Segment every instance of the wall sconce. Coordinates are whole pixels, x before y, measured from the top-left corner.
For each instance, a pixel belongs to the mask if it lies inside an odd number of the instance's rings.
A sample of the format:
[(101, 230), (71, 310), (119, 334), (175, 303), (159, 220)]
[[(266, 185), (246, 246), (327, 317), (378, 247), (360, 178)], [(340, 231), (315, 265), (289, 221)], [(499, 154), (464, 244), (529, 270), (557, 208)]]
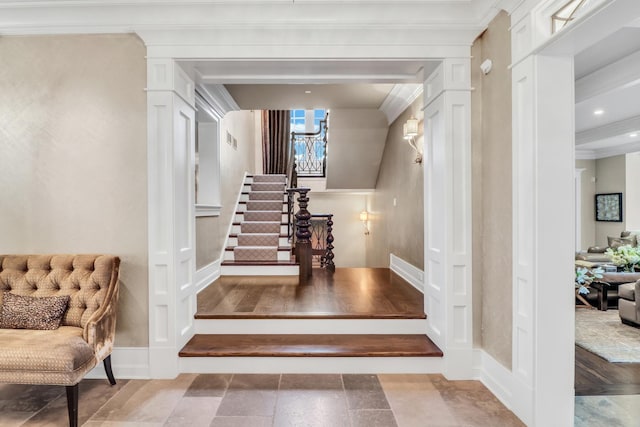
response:
[(365, 230), (364, 234), (366, 235), (369, 235), (370, 233), (368, 228), (368, 224), (369, 214), (366, 210), (364, 210), (360, 213), (359, 218), (360, 220), (363, 224)]
[(413, 162), (421, 164), (422, 162), (422, 154), (418, 148), (415, 138), (418, 136), (418, 126), (419, 120), (412, 117), (403, 125), (403, 138), (408, 141), (409, 145), (416, 151), (416, 158)]

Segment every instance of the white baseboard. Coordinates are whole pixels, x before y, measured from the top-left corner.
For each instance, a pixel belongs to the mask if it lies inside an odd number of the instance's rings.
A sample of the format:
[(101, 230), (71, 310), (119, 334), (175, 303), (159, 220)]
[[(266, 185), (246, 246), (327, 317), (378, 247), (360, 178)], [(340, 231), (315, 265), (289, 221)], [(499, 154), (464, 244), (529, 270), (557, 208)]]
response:
[(416, 267), (391, 253), (390, 255), (390, 269), (401, 277), (422, 293), (424, 293), (424, 272)]
[(196, 293), (200, 292), (201, 290), (205, 288), (214, 281), (220, 277), (221, 273), (221, 260), (219, 259), (196, 271), (195, 274), (194, 280), (196, 287)]
[(531, 390), (519, 381), (511, 371), (497, 361), (490, 355), (482, 349), (474, 349), (474, 362), (475, 378), (479, 380), (509, 409), (526, 424), (529, 426), (532, 420), (533, 406), (533, 394)]
[[(150, 378), (149, 361), (149, 353), (147, 347), (114, 347), (111, 357), (112, 370), (116, 379), (146, 379)], [(106, 375), (102, 362), (91, 371), (84, 378), (95, 379), (105, 379)]]

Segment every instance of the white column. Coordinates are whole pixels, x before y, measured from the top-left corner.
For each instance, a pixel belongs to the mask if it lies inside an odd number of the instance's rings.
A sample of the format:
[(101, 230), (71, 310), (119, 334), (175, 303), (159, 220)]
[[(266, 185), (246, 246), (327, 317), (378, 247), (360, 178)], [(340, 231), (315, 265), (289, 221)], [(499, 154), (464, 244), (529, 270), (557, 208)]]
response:
[(581, 183), (582, 177), (582, 173), (587, 169), (583, 168), (576, 168), (574, 177), (575, 183), (575, 250), (576, 252), (580, 252), (582, 247), (582, 238), (581, 234), (582, 228), (581, 220), (582, 214), (582, 187)]
[(195, 268), (194, 169), (194, 157), (195, 117), (193, 84), (187, 75), (171, 60), (148, 59), (148, 178), (149, 266), (149, 356), (150, 374), (152, 378), (174, 378), (178, 373), (178, 351), (193, 334), (193, 318), (196, 308), (193, 276)]
[[(543, 426), (573, 426), (574, 400), (574, 311), (566, 309), (573, 305), (573, 262), (575, 238), (574, 151), (574, 100), (573, 57), (530, 55), (513, 66), (513, 287), (513, 357), (512, 368), (516, 386), (513, 399), (514, 409), (528, 425)], [(512, 31), (522, 35), (527, 29), (516, 26)]]
[(472, 338), (471, 241), (471, 226), (470, 99), (470, 61), (466, 59), (446, 59), (425, 81), (424, 95), (425, 101), (424, 115), (425, 221), (425, 307), (428, 318), (428, 334), (443, 351), (445, 364), (444, 375), (450, 379), (467, 379), (472, 377)]

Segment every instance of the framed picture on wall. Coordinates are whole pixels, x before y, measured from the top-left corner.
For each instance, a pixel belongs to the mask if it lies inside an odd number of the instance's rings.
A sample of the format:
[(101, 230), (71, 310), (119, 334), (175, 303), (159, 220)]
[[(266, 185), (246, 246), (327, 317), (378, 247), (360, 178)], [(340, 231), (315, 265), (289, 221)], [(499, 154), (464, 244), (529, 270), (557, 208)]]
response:
[(595, 209), (596, 221), (618, 222), (622, 222), (622, 193), (608, 193), (604, 194), (595, 194)]

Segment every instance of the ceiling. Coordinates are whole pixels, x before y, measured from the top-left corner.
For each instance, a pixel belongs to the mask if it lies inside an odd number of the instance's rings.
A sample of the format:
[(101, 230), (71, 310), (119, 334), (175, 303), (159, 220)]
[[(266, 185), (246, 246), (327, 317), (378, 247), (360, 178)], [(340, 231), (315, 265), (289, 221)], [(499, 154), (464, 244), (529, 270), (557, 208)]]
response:
[[(260, 109), (304, 109), (325, 108), (348, 109), (388, 109), (390, 103), (397, 104), (395, 97), (399, 96), (400, 86), (413, 87), (423, 82), (440, 64), (440, 60), (348, 60), (344, 59), (328, 60), (302, 59), (304, 60), (184, 60), (180, 61), (181, 66), (207, 88), (223, 84), (231, 96), (241, 109), (247, 110)], [(385, 111), (389, 119), (393, 116), (389, 111)]]
[(309, 109), (322, 108), (327, 109), (331, 108), (348, 109), (378, 109), (394, 86), (393, 84), (297, 84), (293, 85), (279, 84), (234, 84), (225, 86), (240, 108), (245, 110), (258, 109)]
[(632, 26), (623, 28), (575, 56), (576, 96), (575, 120), (576, 136), (576, 158), (601, 158), (640, 150), (640, 28), (632, 24)]

